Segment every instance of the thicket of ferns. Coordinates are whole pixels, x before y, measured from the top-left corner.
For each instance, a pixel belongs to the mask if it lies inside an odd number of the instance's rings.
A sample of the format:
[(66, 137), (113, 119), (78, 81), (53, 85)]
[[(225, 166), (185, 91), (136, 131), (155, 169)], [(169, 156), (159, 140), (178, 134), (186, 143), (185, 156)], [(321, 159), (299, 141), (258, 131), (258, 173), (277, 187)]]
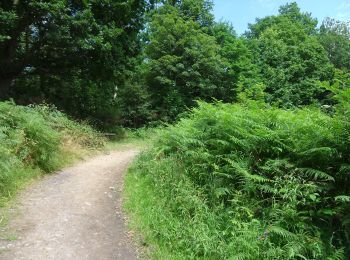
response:
[[(198, 257), (224, 259), (342, 259), (349, 255), (350, 243), (349, 237), (350, 233), (350, 125), (339, 117), (330, 117), (316, 110), (308, 109), (292, 111), (270, 108), (266, 109), (219, 103), (215, 105), (200, 102), (198, 107), (186, 118), (164, 132), (152, 152), (144, 156), (133, 170), (155, 193), (150, 192), (149, 196), (156, 196), (164, 205), (164, 209), (148, 208), (148, 214), (159, 215), (149, 222), (149, 235), (163, 244), (174, 254), (182, 253), (181, 257)], [(161, 223), (171, 225), (167, 229)], [(161, 221), (160, 213), (165, 215)]]

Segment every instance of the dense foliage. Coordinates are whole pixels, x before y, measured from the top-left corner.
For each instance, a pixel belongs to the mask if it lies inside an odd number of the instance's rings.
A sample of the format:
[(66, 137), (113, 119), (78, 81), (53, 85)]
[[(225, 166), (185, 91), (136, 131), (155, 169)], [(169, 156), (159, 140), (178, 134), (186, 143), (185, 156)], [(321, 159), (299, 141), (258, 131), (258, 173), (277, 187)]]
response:
[(350, 62), (349, 58), (350, 54), (350, 22), (347, 23), (328, 18), (323, 21), (323, 22), (320, 28), (320, 32), (319, 39), (324, 48), (327, 52), (330, 60), (336, 68), (341, 69), (345, 69), (350, 70)]
[(142, 16), (146, 5), (145, 1), (138, 0), (70, 1), (63, 0), (37, 1), (22, 0), (18, 1), (0, 1), (0, 98), (15, 97), (17, 101), (23, 103), (40, 102), (44, 101), (56, 104), (58, 108), (63, 109), (72, 115), (83, 118), (94, 118), (101, 122), (115, 121), (116, 109), (114, 94), (117, 88), (124, 84), (127, 70), (132, 70), (132, 59), (138, 53), (139, 47), (137, 35), (142, 25)]
[(238, 36), (230, 24), (223, 22), (215, 22), (212, 11), (214, 3), (210, 0), (126, 0), (32, 1), (23, 0), (0, 2), (0, 99), (10, 97), (22, 104), (46, 102), (53, 103), (60, 109), (75, 117), (93, 120), (97, 125), (112, 130), (116, 126), (137, 127), (160, 121), (171, 122), (190, 107), (196, 106), (195, 100), (235, 102), (243, 95), (266, 102), (274, 106), (290, 108), (308, 105), (324, 106), (334, 104), (323, 84), (334, 84), (339, 73), (350, 74), (350, 30), (349, 23), (326, 18), (318, 28), (318, 21), (309, 13), (302, 12), (296, 3), (290, 3), (280, 7), (279, 14), (256, 19), (245, 34)]
[[(159, 258), (254, 259), (346, 259), (350, 257), (349, 177), (350, 55), (350, 24), (329, 18), (320, 23), (310, 13), (302, 12), (295, 2), (281, 6), (277, 14), (256, 19), (243, 35), (237, 35), (230, 23), (214, 21), (212, 0), (10, 0), (0, 2), (0, 100), (11, 100), (21, 105), (48, 103), (76, 118), (90, 120), (101, 129), (118, 132), (122, 126), (133, 128), (178, 122), (163, 133), (153, 150), (142, 156), (128, 176), (128, 203), (134, 222), (143, 231)], [(11, 102), (0, 103), (0, 196), (11, 193), (21, 180), (36, 174), (54, 169), (64, 160), (63, 155), (72, 154), (77, 147), (97, 147), (102, 140), (91, 128), (77, 125), (60, 112), (45, 105), (16, 106)]]
[(237, 102), (242, 94), (254, 99), (255, 92), (262, 93), (258, 98), (274, 106), (290, 108), (311, 105), (321, 106), (333, 104), (328, 90), (324, 88), (320, 82), (333, 82), (336, 78), (337, 70), (349, 74), (347, 63), (350, 58), (350, 54), (348, 50), (350, 30), (347, 23), (326, 19), (318, 30), (318, 21), (309, 13), (303, 13), (295, 2), (280, 7), (279, 14), (257, 19), (255, 23), (249, 25), (249, 30), (242, 36), (237, 36), (231, 25), (224, 22), (214, 22), (210, 16), (212, 7), (209, 1), (184, 0), (182, 1), (164, 1), (149, 13), (146, 29), (143, 33), (143, 57), (135, 81), (149, 93), (147, 108), (151, 117), (144, 117), (144, 121), (153, 120), (172, 121), (188, 107), (196, 106), (195, 100), (211, 101), (215, 99), (227, 102)]
[(191, 19), (187, 20), (181, 16), (176, 8), (166, 5), (155, 14), (150, 25), (150, 44), (147, 45), (146, 54), (148, 58), (148, 66), (146, 76), (147, 83), (152, 96), (152, 102), (161, 119), (167, 116), (173, 119), (188, 106), (194, 106), (194, 99), (200, 99), (210, 100), (213, 96), (222, 99), (226, 97), (233, 96), (232, 89), (221, 80), (225, 77), (225, 65), (220, 58), (219, 53), (219, 48), (214, 37), (207, 34), (202, 31), (199, 24)]
[(159, 245), (158, 255), (178, 259), (204, 258), (209, 259), (345, 259), (345, 255), (349, 256), (350, 215), (349, 148), (350, 125), (341, 118), (328, 116), (314, 109), (305, 109), (292, 111), (251, 106), (200, 103), (199, 108), (193, 110), (190, 116), (162, 133), (153, 150), (142, 156), (132, 169), (128, 177), (127, 190), (130, 197), (128, 204), (134, 214), (136, 223), (146, 236), (147, 242)]
[(324, 94), (324, 89), (320, 89), (318, 81), (326, 81), (331, 79), (333, 71), (332, 66), (328, 59), (326, 52), (316, 37), (312, 32), (316, 31), (316, 23), (307, 15), (300, 14), (300, 10), (297, 7), (295, 3), (287, 7), (281, 8), (279, 16), (273, 17), (268, 17), (259, 21), (255, 24), (251, 26), (251, 33), (258, 36), (252, 39), (252, 43), (257, 49), (257, 63), (260, 69), (263, 80), (266, 86), (267, 97), (267, 101), (279, 106), (290, 107), (322, 102), (327, 97)]
[(89, 126), (80, 124), (70, 120), (63, 114), (52, 107), (44, 106), (34, 106), (30, 107), (18, 106), (12, 103), (0, 102), (0, 199), (11, 196), (22, 182), (43, 172), (49, 172), (58, 168), (70, 161), (75, 157), (80, 157), (82, 152), (86, 149), (94, 149), (102, 146), (104, 142), (103, 138)]

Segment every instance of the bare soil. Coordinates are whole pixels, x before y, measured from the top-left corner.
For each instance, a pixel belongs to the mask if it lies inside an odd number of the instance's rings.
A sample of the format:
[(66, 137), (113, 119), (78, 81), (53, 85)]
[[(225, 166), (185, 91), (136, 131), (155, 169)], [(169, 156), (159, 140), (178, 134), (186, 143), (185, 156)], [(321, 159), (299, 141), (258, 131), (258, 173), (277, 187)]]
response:
[(55, 174), (46, 177), (41, 181), (35, 183), (20, 195), (16, 208), (17, 216), (13, 217), (3, 232), (11, 232), (16, 235), (16, 240), (1, 239), (0, 244), (1, 253), (0, 259), (9, 260), (23, 259), (28, 260), (67, 260), (71, 259), (84, 260), (137, 259), (138, 255), (136, 249), (133, 245), (125, 227), (125, 218), (121, 212), (121, 201), (120, 192), (122, 191), (124, 175), (128, 165), (138, 153), (136, 149), (128, 148), (93, 158)]

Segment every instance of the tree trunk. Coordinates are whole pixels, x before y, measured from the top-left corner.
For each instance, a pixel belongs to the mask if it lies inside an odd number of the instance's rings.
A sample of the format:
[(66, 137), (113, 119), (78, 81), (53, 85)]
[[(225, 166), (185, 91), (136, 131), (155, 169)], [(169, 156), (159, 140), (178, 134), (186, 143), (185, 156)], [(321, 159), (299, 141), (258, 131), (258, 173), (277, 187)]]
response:
[(8, 98), (9, 97), (9, 93), (11, 86), (13, 80), (8, 78), (4, 79), (0, 79), (0, 101), (2, 101)]

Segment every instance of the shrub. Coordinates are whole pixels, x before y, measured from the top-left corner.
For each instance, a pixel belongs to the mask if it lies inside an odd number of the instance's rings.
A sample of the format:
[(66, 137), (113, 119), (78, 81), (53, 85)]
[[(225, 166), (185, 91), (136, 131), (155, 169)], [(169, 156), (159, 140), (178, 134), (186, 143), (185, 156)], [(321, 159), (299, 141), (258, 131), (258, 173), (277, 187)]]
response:
[(157, 244), (156, 254), (178, 259), (204, 258), (209, 259), (344, 259), (349, 256), (350, 214), (350, 163), (350, 125), (336, 117), (332, 118), (316, 110), (309, 109), (295, 110), (285, 110), (218, 103), (214, 105), (200, 102), (198, 108), (192, 110), (192, 114), (167, 130), (163, 132), (151, 151), (141, 157), (131, 170), (127, 178), (127, 191), (128, 200), (126, 206), (133, 215), (133, 222), (145, 235), (148, 243)]

